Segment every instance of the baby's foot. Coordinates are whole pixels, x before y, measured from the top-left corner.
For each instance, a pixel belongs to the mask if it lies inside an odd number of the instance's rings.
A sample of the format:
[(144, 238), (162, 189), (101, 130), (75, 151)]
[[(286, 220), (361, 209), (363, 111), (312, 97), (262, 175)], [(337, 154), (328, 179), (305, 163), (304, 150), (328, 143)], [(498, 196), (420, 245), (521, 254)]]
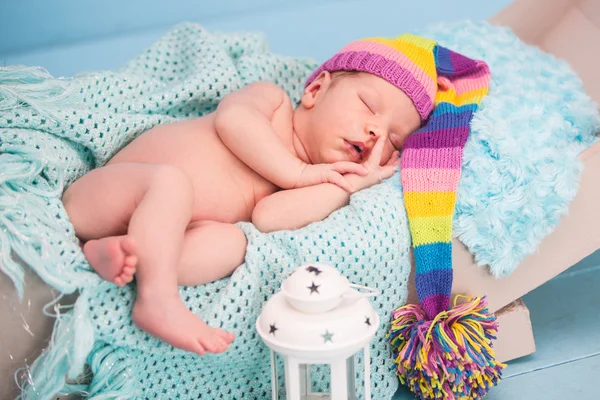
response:
[(118, 285), (122, 286), (132, 281), (136, 270), (137, 258), (135, 254), (135, 248), (132, 239), (127, 236), (115, 236), (101, 239), (88, 241), (84, 246), (83, 251), (89, 263), (101, 277)]
[(164, 297), (152, 296), (142, 297), (138, 291), (138, 297), (133, 308), (132, 318), (135, 324), (142, 329), (175, 347), (202, 355), (207, 352), (218, 353), (224, 352), (234, 340), (233, 334), (217, 328), (212, 328), (190, 311), (183, 303), (177, 295)]

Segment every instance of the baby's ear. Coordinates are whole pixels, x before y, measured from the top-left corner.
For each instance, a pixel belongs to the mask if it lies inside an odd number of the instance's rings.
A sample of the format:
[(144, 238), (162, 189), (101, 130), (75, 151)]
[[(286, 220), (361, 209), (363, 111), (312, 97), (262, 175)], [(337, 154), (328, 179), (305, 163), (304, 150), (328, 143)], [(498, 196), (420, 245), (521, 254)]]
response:
[(322, 71), (305, 89), (302, 96), (300, 101), (304, 108), (309, 109), (314, 107), (318, 97), (327, 90), (330, 86), (332, 81), (332, 77), (330, 72), (326, 71)]

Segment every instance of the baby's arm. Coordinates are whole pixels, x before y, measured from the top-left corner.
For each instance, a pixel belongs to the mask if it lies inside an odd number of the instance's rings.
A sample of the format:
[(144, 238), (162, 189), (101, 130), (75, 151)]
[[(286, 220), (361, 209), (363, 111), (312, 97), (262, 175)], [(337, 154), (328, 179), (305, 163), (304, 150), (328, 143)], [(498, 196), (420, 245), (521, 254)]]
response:
[(348, 204), (350, 197), (350, 193), (336, 185), (327, 183), (296, 189), (279, 191), (264, 198), (256, 205), (252, 215), (252, 222), (260, 232), (271, 232), (281, 230), (292, 230), (301, 228), (313, 222), (323, 220), (334, 211)]
[(324, 182), (334, 183), (348, 190), (352, 189), (341, 175), (345, 173), (355, 173), (364, 174), (364, 170), (359, 164), (348, 162), (341, 162), (333, 164), (308, 165), (298, 158), (286, 146), (272, 125), (271, 121), (276, 113), (289, 106), (291, 116), (291, 104), (285, 92), (274, 84), (258, 81), (226, 96), (220, 103), (216, 111), (215, 128), (223, 143), (243, 162), (259, 174), (279, 187), (285, 189), (308, 186)]
[[(324, 219), (334, 211), (348, 204), (351, 194), (336, 185), (327, 183), (290, 190), (280, 191), (264, 198), (256, 205), (252, 217), (252, 222), (260, 232), (270, 232), (280, 230), (293, 230)], [(365, 164), (369, 173), (363, 177), (352, 173), (344, 176), (357, 190), (364, 189), (392, 176), (397, 162), (397, 153), (394, 153), (388, 163), (383, 166), (379, 166), (384, 140), (382, 139), (377, 144)]]
[(243, 162), (262, 176), (282, 188), (291, 188), (304, 167), (304, 163), (290, 152), (279, 138), (271, 123), (272, 118), (278, 109), (285, 106), (286, 95), (282, 89), (271, 83), (258, 82), (247, 86), (226, 96), (220, 103), (216, 111), (215, 128), (224, 144)]

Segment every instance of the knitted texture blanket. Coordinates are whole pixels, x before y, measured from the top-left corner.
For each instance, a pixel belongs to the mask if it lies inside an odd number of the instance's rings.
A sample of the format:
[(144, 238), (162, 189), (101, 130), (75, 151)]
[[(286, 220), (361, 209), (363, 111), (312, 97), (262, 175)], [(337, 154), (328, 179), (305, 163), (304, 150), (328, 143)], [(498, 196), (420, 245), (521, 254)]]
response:
[[(45, 282), (64, 293), (80, 292), (73, 309), (59, 316), (50, 345), (24, 376), (25, 398), (50, 399), (56, 393), (80, 392), (94, 399), (125, 398), (152, 398), (265, 399), (269, 393), (269, 358), (253, 327), (261, 307), (292, 268), (307, 262), (334, 263), (352, 282), (377, 288), (383, 293), (372, 301), (384, 324), (372, 344), (372, 394), (377, 399), (391, 398), (398, 384), (392, 369), (391, 350), (384, 338), (392, 309), (406, 302), (410, 241), (399, 176), (353, 195), (350, 205), (333, 213), (329, 218), (299, 230), (261, 234), (249, 223), (240, 224), (249, 238), (246, 260), (231, 277), (204, 286), (179, 288), (186, 305), (209, 323), (236, 332), (237, 339), (226, 354), (198, 357), (173, 348), (137, 329), (131, 322), (130, 313), (136, 286), (119, 288), (98, 278), (86, 262), (59, 197), (66, 186), (93, 168), (99, 167), (133, 138), (156, 125), (212, 112), (224, 95), (251, 82), (264, 79), (281, 85), (296, 103), (306, 78), (318, 64), (313, 61), (270, 54), (264, 36), (256, 34), (212, 34), (193, 24), (181, 24), (118, 71), (106, 71), (57, 80), (40, 70), (28, 68), (4, 68), (0, 70), (0, 229), (2, 271), (13, 280), (20, 294), (23, 289), (23, 263), (32, 268)], [(522, 44), (511, 32), (483, 23), (460, 23), (439, 25), (417, 33), (429, 37), (468, 56), (486, 60), (494, 74), (490, 92), (472, 121), (473, 130), (464, 152), (464, 164), (454, 219), (455, 231), (481, 262), (497, 275), (506, 274), (552, 230), (576, 192), (581, 165), (576, 155), (592, 143), (600, 125), (597, 112), (575, 74), (564, 63)], [(314, 368), (315, 389), (327, 384), (325, 369)]]

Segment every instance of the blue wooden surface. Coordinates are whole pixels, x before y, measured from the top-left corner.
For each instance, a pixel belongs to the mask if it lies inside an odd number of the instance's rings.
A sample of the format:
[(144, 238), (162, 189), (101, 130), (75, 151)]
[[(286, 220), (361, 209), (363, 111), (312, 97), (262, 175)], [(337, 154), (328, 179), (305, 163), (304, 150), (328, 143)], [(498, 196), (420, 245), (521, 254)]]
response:
[(539, 399), (550, 400), (598, 400), (600, 396), (597, 388), (598, 376), (600, 372), (600, 356), (592, 356), (587, 358), (570, 362), (550, 368), (540, 370), (530, 374), (522, 375), (506, 380), (494, 391), (487, 396), (485, 400), (513, 400), (530, 399), (535, 400)]
[(576, 266), (543, 285), (523, 298), (530, 311), (538, 351), (532, 355), (513, 362), (506, 372), (510, 375), (517, 375), (531, 372), (595, 355), (600, 355), (600, 302), (600, 264), (598, 260), (599, 252), (593, 255)]

